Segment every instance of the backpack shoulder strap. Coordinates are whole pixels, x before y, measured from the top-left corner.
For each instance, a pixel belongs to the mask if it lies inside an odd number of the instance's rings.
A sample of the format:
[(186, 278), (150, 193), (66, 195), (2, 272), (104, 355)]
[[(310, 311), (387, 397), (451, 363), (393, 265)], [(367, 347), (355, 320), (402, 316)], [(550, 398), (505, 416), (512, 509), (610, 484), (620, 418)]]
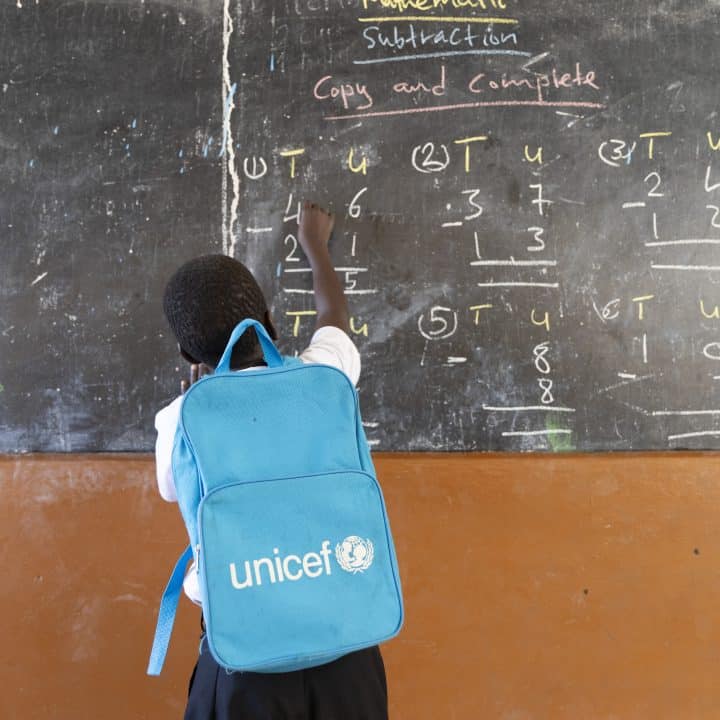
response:
[(155, 634), (147, 671), (147, 675), (158, 676), (162, 669), (167, 651), (174, 623), (178, 602), (183, 584), (184, 572), (188, 562), (193, 558), (192, 547), (189, 545), (179, 558), (171, 575), (161, 600)]

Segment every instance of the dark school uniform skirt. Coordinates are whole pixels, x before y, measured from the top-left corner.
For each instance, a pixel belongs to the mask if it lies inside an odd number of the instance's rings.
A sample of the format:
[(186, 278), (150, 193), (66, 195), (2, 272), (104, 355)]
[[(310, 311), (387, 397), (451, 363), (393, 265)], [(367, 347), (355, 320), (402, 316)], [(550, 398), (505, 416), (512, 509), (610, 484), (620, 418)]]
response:
[(230, 672), (219, 666), (208, 649), (207, 639), (203, 636), (200, 647), (200, 654), (191, 678), (184, 720), (388, 720), (387, 689), (383, 660), (377, 646), (354, 652), (322, 666), (287, 673), (265, 674), (245, 672)]

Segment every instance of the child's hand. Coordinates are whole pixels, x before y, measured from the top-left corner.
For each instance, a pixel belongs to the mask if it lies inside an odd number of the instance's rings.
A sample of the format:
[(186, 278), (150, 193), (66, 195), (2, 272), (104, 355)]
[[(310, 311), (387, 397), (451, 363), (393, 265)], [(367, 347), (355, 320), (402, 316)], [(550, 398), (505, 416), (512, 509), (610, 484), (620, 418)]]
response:
[(202, 363), (200, 364), (191, 364), (190, 369), (190, 378), (189, 382), (186, 380), (181, 380), (181, 394), (184, 394), (189, 388), (193, 384), (206, 375), (211, 374), (212, 371), (210, 367)]
[(313, 278), (313, 289), (317, 314), (316, 328), (328, 325), (338, 327), (346, 333), (350, 332), (348, 309), (343, 289), (329, 254), (328, 244), (334, 225), (334, 216), (315, 204), (304, 200), (299, 221), (298, 240), (311, 266)]
[(334, 215), (317, 205), (308, 201), (304, 201), (301, 209), (298, 238), (300, 245), (310, 260), (319, 251), (326, 251), (334, 225)]

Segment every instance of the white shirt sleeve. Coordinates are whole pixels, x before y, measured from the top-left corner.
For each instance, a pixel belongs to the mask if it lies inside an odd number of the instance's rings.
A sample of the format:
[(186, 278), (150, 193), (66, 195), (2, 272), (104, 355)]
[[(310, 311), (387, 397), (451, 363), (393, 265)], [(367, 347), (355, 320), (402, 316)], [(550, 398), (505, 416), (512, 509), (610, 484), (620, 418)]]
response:
[[(159, 411), (155, 417), (155, 427), (157, 434), (155, 449), (156, 468), (158, 488), (163, 499), (170, 502), (177, 502), (177, 495), (172, 472), (172, 453), (174, 440), (180, 413), (182, 396), (180, 396), (171, 403)], [(201, 607), (201, 596), (198, 578), (193, 561), (184, 579), (183, 586), (186, 594), (193, 602)]]
[(157, 432), (155, 451), (157, 481), (160, 494), (164, 500), (171, 502), (177, 502), (177, 496), (173, 478), (171, 465), (173, 445), (181, 406), (182, 395), (167, 406), (161, 409), (155, 416), (155, 428)]
[(360, 354), (350, 337), (342, 330), (334, 326), (324, 326), (317, 329), (311, 339), (310, 344), (299, 356), (303, 362), (308, 363), (326, 364), (342, 370), (356, 386), (360, 375), (361, 367)]

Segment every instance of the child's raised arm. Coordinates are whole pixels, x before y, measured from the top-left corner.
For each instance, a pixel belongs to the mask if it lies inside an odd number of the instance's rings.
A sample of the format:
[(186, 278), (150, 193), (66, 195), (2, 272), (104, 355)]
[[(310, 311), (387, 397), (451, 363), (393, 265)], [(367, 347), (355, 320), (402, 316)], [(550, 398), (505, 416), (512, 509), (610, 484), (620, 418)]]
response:
[(315, 204), (305, 201), (301, 210), (298, 239), (312, 269), (316, 309), (317, 309), (317, 328), (330, 325), (349, 333), (349, 316), (347, 302), (340, 282), (329, 255), (328, 244), (334, 224), (334, 216)]

